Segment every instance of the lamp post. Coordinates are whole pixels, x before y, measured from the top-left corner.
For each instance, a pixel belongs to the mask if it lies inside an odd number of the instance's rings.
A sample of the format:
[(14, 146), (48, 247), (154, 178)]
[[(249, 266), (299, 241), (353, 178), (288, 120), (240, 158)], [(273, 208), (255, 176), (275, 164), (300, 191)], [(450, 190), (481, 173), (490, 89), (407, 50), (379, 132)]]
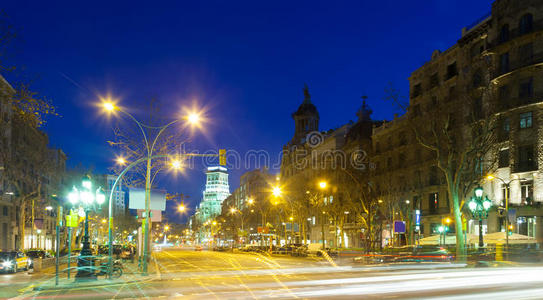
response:
[[(326, 251), (325, 245), (326, 247), (325, 240), (325, 224), (324, 226), (325, 215), (326, 213), (323, 209), (322, 214), (321, 226), (322, 242), (322, 250), (325, 251)], [(320, 181), (318, 185), (318, 186), (321, 191), (321, 197), (324, 197), (323, 191), (327, 188), (327, 182), (325, 181)]]
[(471, 197), (470, 202), (469, 200), (468, 206), (474, 218), (478, 218), (479, 224), (479, 247), (484, 247), (483, 237), (482, 220), (488, 218), (488, 211), (492, 205), (491, 201), (486, 195), (483, 200), (483, 188), (479, 186), (474, 190), (475, 197)]
[(97, 206), (99, 206), (105, 202), (105, 195), (101, 187), (93, 191), (92, 183), (89, 176), (85, 175), (82, 179), (81, 186), (78, 188), (73, 186), (72, 190), (68, 195), (68, 199), (74, 206), (78, 204), (84, 212), (85, 216), (83, 246), (78, 259), (78, 270), (76, 276), (76, 281), (85, 280), (94, 280), (97, 278), (94, 274), (94, 260), (92, 256), (92, 252), (90, 247), (88, 225), (90, 211)]
[[(105, 111), (110, 113), (121, 112), (127, 116), (136, 123), (141, 132), (144, 139), (144, 143), (146, 152), (144, 156), (131, 164), (120, 174), (113, 185), (109, 199), (109, 269), (111, 273), (112, 267), (112, 243), (113, 237), (112, 228), (113, 224), (112, 207), (112, 200), (113, 192), (119, 179), (131, 168), (137, 163), (146, 161), (145, 192), (145, 216), (143, 228), (144, 232), (143, 263), (142, 271), (143, 275), (147, 275), (149, 255), (149, 241), (151, 221), (150, 215), (151, 207), (150, 199), (151, 189), (151, 163), (153, 159), (165, 156), (159, 155), (154, 155), (155, 147), (159, 138), (164, 131), (172, 125), (180, 121), (180, 119), (176, 119), (163, 126), (150, 126), (142, 123), (129, 113), (119, 107), (109, 100), (103, 100), (102, 106)], [(185, 118), (189, 124), (199, 126), (202, 120), (199, 113), (191, 112)], [(151, 143), (145, 130), (159, 130)], [(171, 165), (175, 168), (180, 168), (180, 161), (174, 161)], [(124, 158), (119, 158), (118, 161), (121, 165), (125, 164)]]
[(490, 174), (485, 177), (489, 180), (497, 179), (501, 181), (505, 187), (505, 209), (505, 230), (506, 244), (505, 246), (506, 254), (509, 247), (509, 207), (508, 209), (509, 203), (510, 183), (516, 180), (518, 180), (521, 178), (516, 178), (511, 180), (507, 182), (503, 179), (499, 177)]

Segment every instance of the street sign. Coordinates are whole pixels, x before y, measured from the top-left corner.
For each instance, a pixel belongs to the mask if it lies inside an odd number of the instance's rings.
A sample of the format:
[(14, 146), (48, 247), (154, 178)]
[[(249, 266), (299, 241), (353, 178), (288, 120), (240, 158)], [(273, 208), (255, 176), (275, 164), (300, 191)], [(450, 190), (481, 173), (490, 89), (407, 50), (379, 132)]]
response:
[(226, 150), (224, 149), (219, 149), (219, 165), (224, 166), (226, 166)]
[(508, 215), (509, 223), (513, 224), (516, 223), (516, 209), (509, 208), (508, 213)]
[[(145, 189), (141, 188), (129, 188), (129, 209), (146, 209), (145, 204)], [(151, 190), (150, 201), (150, 210), (156, 210), (165, 211), (166, 207), (166, 190)]]
[(76, 213), (75, 215), (71, 214), (72, 215), (66, 215), (66, 226), (69, 227), (77, 227), (78, 225), (78, 217), (79, 217)]
[(420, 231), (420, 226), (421, 214), (419, 209), (416, 209), (414, 212), (413, 216), (414, 216), (415, 231), (417, 232)]
[(394, 221), (394, 233), (405, 233), (406, 231), (406, 223), (403, 221)]
[(59, 205), (58, 207), (57, 220), (57, 225), (62, 227), (63, 225), (63, 207)]

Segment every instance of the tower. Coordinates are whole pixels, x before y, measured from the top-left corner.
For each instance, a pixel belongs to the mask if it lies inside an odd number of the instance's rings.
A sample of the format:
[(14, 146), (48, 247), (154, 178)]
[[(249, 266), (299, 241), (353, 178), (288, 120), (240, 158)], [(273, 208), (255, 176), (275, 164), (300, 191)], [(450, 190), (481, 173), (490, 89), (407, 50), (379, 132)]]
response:
[(206, 173), (206, 185), (203, 194), (203, 198), (198, 210), (200, 220), (202, 223), (221, 214), (221, 205), (224, 199), (225, 199), (230, 195), (227, 169), (220, 166), (215, 166), (211, 167), (208, 167)]
[(296, 112), (291, 115), (295, 122), (295, 132), (292, 141), (293, 144), (303, 143), (307, 134), (313, 131), (318, 131), (319, 119), (319, 115), (316, 107), (311, 101), (311, 97), (309, 93), (307, 85), (305, 85), (303, 90), (304, 92), (304, 100)]

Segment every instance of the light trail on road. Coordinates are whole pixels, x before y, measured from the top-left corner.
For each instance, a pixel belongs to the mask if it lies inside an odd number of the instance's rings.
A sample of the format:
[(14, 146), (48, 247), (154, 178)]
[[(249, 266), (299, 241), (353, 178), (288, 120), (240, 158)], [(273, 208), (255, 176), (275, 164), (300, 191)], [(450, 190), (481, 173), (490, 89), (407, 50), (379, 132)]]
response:
[(387, 298), (410, 299), (439, 299), (443, 300), (460, 299), (543, 299), (543, 266), (474, 268), (461, 264), (440, 263), (436, 264), (411, 264), (362, 266), (355, 264), (348, 266), (331, 266), (325, 260), (318, 261), (314, 259), (271, 256), (244, 253), (183, 251), (176, 249), (170, 249), (156, 254), (159, 276), (133, 284), (90, 289), (78, 288), (62, 291), (38, 291), (26, 296), (32, 298), (52, 298), (57, 297), (78, 299), (144, 298), (153, 298), (157, 297), (197, 299), (265, 299), (269, 298), (288, 299), (298, 298), (305, 299), (374, 299)]

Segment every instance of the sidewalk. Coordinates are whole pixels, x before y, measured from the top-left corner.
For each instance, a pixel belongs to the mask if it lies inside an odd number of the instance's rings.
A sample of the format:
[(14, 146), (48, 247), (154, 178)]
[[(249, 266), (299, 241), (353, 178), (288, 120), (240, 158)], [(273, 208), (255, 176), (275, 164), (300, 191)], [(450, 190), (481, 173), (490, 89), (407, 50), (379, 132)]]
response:
[(58, 285), (56, 285), (55, 278), (55, 267), (48, 267), (35, 275), (44, 274), (40, 281), (40, 282), (29, 287), (34, 291), (63, 289), (80, 288), (91, 287), (110, 286), (126, 284), (160, 279), (160, 272), (157, 270), (154, 256), (148, 266), (148, 276), (143, 276), (138, 269), (138, 262), (136, 261), (133, 263), (129, 261), (123, 262), (123, 274), (120, 278), (114, 279), (108, 279), (107, 276), (99, 276), (96, 280), (82, 281), (75, 282), (76, 268), (78, 264), (72, 264), (71, 267), (72, 270), (70, 279), (67, 278), (67, 271), (66, 273), (67, 264), (62, 265), (59, 269), (59, 276)]

